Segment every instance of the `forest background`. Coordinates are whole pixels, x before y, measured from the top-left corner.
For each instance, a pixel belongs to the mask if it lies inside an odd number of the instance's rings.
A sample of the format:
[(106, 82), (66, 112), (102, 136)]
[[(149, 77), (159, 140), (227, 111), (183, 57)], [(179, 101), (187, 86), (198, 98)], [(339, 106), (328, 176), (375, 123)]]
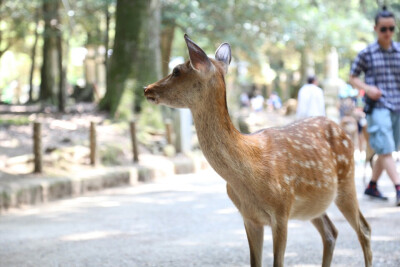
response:
[[(334, 48), (339, 57), (339, 78), (347, 82), (351, 62), (359, 51), (374, 40), (374, 17), (381, 6), (385, 5), (400, 18), (400, 4), (394, 0), (381, 1), (365, 0), (281, 0), (230, 0), (224, 1), (158, 0), (0, 0), (0, 101), (4, 104), (40, 105), (42, 109), (52, 107), (55, 112), (65, 112), (79, 101), (93, 102), (101, 110), (108, 112), (111, 118), (130, 119), (138, 115), (150, 115), (150, 122), (161, 127), (163, 119), (171, 112), (148, 104), (143, 97), (143, 87), (168, 74), (173, 66), (187, 59), (187, 53), (183, 36), (185, 32), (211, 56), (220, 43), (227, 42), (231, 44), (233, 58), (228, 77), (228, 95), (233, 107), (238, 103), (238, 95), (255, 87), (260, 89), (265, 97), (275, 90), (284, 101), (290, 98), (296, 98), (298, 90), (309, 74), (316, 74), (323, 83), (326, 76), (328, 55)], [(395, 40), (400, 40), (400, 32), (397, 26)], [(400, 26), (400, 19), (396, 23)]]

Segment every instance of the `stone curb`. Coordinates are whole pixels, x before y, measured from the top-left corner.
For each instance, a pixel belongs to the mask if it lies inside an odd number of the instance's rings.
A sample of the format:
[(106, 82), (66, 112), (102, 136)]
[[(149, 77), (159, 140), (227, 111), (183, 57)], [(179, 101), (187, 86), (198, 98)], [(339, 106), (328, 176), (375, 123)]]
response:
[(141, 164), (128, 167), (112, 167), (96, 170), (86, 171), (76, 176), (62, 177), (31, 178), (21, 179), (14, 182), (0, 183), (0, 215), (3, 210), (11, 208), (18, 208), (24, 205), (33, 205), (70, 197), (76, 197), (91, 191), (96, 191), (108, 188), (122, 186), (133, 186), (141, 182), (150, 182), (162, 177), (175, 174), (185, 174), (194, 172), (205, 168), (206, 164), (204, 160), (185, 157), (169, 160), (164, 160), (163, 164), (150, 166)]

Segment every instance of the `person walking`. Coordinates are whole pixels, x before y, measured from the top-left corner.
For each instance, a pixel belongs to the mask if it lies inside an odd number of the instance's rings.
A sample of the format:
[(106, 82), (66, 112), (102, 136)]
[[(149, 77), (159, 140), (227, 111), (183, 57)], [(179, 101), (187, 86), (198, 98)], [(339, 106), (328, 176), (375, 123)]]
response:
[[(400, 177), (396, 170), (396, 164), (392, 156), (392, 152), (397, 151), (400, 143), (400, 44), (392, 40), (395, 30), (395, 16), (384, 7), (376, 16), (374, 30), (377, 36), (377, 40), (373, 43), (369, 45), (358, 54), (352, 65), (350, 73), (350, 82), (354, 87), (365, 91), (366, 97), (366, 106), (364, 110), (367, 114), (367, 120), (370, 145), (374, 149), (378, 156), (377, 162), (373, 165), (371, 180), (364, 193), (369, 196), (384, 200), (389, 200), (378, 189), (377, 183), (384, 169), (395, 186), (396, 192), (396, 205), (400, 207)], [(364, 73), (364, 82), (359, 77), (361, 73)]]
[(303, 85), (300, 89), (298, 95), (297, 113), (296, 114), (297, 119), (301, 119), (309, 117), (318, 116), (325, 116), (325, 107), (324, 96), (323, 92), (321, 88), (317, 86), (318, 84), (317, 78), (314, 76), (310, 76), (307, 80), (307, 84)]

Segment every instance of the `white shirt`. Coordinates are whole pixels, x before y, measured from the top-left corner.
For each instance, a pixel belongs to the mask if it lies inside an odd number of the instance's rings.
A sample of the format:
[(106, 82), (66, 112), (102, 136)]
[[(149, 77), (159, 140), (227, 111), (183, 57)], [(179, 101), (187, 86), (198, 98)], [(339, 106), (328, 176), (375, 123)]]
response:
[(314, 116), (325, 116), (325, 108), (324, 97), (322, 89), (317, 86), (313, 84), (306, 84), (301, 87), (298, 94), (298, 98), (297, 111), (296, 115), (298, 119), (301, 119)]
[(254, 97), (250, 100), (251, 102), (251, 106), (254, 111), (262, 111), (263, 109), (264, 101), (264, 97), (260, 95), (256, 95), (258, 96)]

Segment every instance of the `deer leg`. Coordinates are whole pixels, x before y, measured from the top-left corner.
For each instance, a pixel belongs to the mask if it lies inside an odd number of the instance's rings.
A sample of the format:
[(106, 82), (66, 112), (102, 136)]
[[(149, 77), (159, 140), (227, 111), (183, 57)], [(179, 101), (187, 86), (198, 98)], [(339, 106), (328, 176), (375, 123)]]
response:
[(359, 209), (354, 182), (353, 178), (349, 179), (345, 179), (339, 186), (338, 191), (338, 195), (335, 201), (337, 206), (344, 216), (349, 223), (356, 232), (364, 254), (365, 266), (368, 267), (372, 266), (372, 253), (370, 245), (371, 230), (368, 223), (362, 214)]
[(264, 226), (260, 224), (257, 224), (249, 220), (245, 219), (244, 218), (244, 222), (247, 236), (250, 250), (250, 257), (251, 267), (261, 267), (262, 265), (262, 252), (263, 248), (264, 232)]
[(333, 253), (338, 232), (337, 230), (325, 212), (323, 215), (319, 217), (314, 219), (311, 221), (316, 228), (320, 234), (323, 242), (323, 254), (322, 267), (329, 267), (331, 264)]
[(276, 219), (271, 222), (271, 227), (272, 231), (273, 239), (274, 266), (275, 267), (283, 267), (284, 265), (284, 257), (286, 246), (287, 239), (287, 235), (288, 219), (286, 218), (274, 218)]

